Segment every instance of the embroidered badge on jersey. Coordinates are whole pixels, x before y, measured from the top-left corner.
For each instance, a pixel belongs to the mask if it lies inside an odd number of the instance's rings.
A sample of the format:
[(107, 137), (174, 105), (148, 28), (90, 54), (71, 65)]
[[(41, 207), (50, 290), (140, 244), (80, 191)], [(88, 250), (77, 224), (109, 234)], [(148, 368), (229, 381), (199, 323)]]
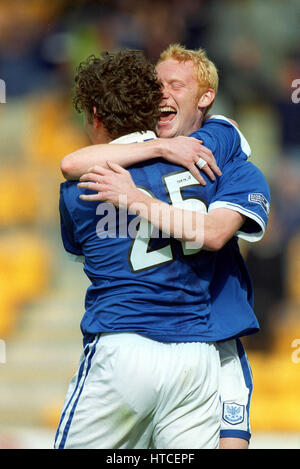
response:
[(264, 195), (260, 193), (253, 193), (248, 195), (248, 201), (251, 202), (259, 204), (263, 209), (267, 215), (269, 214), (270, 206), (270, 204)]
[(234, 402), (225, 402), (223, 403), (223, 407), (222, 416), (223, 420), (232, 425), (234, 425), (242, 423), (244, 419), (245, 413), (245, 406)]

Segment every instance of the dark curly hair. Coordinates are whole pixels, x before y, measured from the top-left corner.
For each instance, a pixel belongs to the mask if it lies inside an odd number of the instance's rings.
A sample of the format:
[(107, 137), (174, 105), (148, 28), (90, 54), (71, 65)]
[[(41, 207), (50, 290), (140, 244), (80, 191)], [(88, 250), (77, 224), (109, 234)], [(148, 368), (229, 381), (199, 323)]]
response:
[(78, 112), (86, 112), (90, 120), (93, 115), (93, 108), (96, 107), (96, 117), (102, 121), (110, 136), (114, 139), (132, 132), (141, 132), (149, 130), (155, 130), (160, 115), (159, 107), (162, 97), (161, 86), (154, 67), (146, 58), (142, 51), (130, 50), (123, 50), (114, 53), (106, 52), (102, 53), (98, 59), (95, 55), (89, 56), (86, 60), (80, 63), (76, 71), (73, 100), (75, 108)]

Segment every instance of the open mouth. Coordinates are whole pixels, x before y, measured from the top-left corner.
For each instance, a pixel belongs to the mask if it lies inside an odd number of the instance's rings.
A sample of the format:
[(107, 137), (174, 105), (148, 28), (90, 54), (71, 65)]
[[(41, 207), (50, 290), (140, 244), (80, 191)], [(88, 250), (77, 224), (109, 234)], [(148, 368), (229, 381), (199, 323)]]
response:
[(160, 108), (161, 116), (160, 114), (159, 124), (165, 124), (171, 122), (175, 117), (177, 113), (177, 111), (173, 108), (169, 106), (165, 106)]

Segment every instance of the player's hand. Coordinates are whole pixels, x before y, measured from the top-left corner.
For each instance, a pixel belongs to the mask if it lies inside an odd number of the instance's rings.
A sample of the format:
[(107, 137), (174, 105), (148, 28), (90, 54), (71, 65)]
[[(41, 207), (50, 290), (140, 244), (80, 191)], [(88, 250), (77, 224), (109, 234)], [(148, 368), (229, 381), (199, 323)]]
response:
[(201, 171), (205, 172), (208, 177), (213, 181), (216, 179), (215, 174), (221, 176), (222, 173), (220, 169), (217, 165), (216, 161), (212, 152), (202, 144), (202, 141), (191, 137), (179, 136), (168, 139), (164, 139), (163, 143), (165, 150), (163, 153), (163, 157), (170, 162), (187, 168), (193, 175), (201, 185), (206, 185), (206, 181), (202, 176), (200, 172)]
[(117, 164), (109, 161), (107, 162), (108, 169), (97, 166), (90, 169), (89, 172), (81, 176), (78, 185), (79, 188), (84, 189), (88, 189), (97, 192), (94, 194), (82, 194), (79, 196), (81, 200), (90, 201), (103, 201), (111, 203), (117, 207), (122, 208), (127, 208), (132, 203), (138, 199), (140, 192), (134, 183), (129, 172)]

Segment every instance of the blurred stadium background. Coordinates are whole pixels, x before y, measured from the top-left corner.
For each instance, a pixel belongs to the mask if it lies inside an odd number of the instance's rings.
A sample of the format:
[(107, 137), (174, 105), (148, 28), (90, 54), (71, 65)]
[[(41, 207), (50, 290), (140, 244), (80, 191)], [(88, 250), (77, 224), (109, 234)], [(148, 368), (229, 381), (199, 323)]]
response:
[(254, 392), (252, 402), (252, 448), (300, 448), (300, 137), (300, 92), (293, 88), (293, 81), (300, 78), (300, 2), (291, 0), (133, 0), (82, 1), (72, 0), (0, 0), (0, 78), (5, 82), (0, 101), (0, 154), (2, 183), (0, 190), (0, 448), (51, 448), (61, 407), (69, 380), (77, 365), (81, 348), (79, 323), (83, 310), (85, 290), (88, 284), (79, 265), (73, 265), (65, 256), (60, 241), (58, 210), (58, 189), (62, 179), (59, 169), (61, 157), (89, 143), (83, 131), (81, 119), (72, 109), (70, 89), (75, 65), (91, 53), (124, 47), (143, 49), (151, 60), (155, 61), (160, 51), (172, 42), (180, 42), (191, 48), (203, 46), (219, 68), (221, 85), (214, 111), (236, 119), (252, 148), (252, 160), (266, 175), (272, 190), (272, 208), (270, 222), (265, 239), (256, 245), (241, 245), (253, 278), (256, 296), (255, 309), (262, 328), (260, 333), (245, 340), (254, 375)]

